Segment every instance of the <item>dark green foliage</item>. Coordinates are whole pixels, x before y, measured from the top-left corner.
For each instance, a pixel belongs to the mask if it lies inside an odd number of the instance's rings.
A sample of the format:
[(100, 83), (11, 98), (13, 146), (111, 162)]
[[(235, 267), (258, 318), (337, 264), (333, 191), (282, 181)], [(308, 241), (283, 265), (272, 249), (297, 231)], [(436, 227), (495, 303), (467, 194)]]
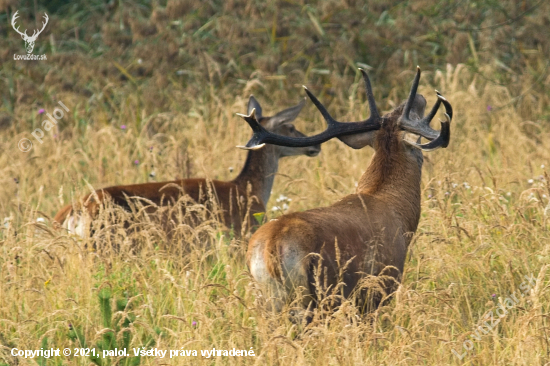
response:
[[(118, 365), (131, 366), (136, 366), (140, 364), (141, 356), (135, 356), (131, 348), (132, 344), (133, 334), (132, 329), (136, 316), (129, 308), (129, 299), (126, 297), (118, 297), (114, 295), (111, 288), (106, 287), (99, 289), (98, 296), (98, 303), (101, 316), (100, 324), (96, 325), (98, 329), (104, 328), (109, 329), (102, 334), (100, 341), (95, 344), (95, 356), (89, 354), (90, 361), (100, 366), (113, 364), (116, 360)], [(70, 324), (67, 336), (73, 343), (75, 348), (88, 348), (82, 327)], [(119, 358), (111, 356), (104, 358), (102, 356), (104, 350), (120, 350), (125, 349), (128, 357)], [(151, 336), (147, 336), (142, 344), (143, 347), (150, 347), (155, 344), (155, 339)], [(156, 327), (154, 329), (157, 336), (161, 334), (160, 328)], [(113, 309), (118, 313), (122, 313), (113, 315)], [(139, 347), (137, 344), (133, 347)]]
[[(38, 365), (41, 366), (46, 366), (48, 362), (49, 358), (46, 358), (42, 356), (38, 356), (35, 360)], [(48, 349), (48, 339), (47, 337), (43, 337), (41, 344), (41, 348), (45, 350)]]
[[(130, 91), (136, 95), (136, 106), (149, 112), (185, 109), (197, 97), (211, 98), (213, 90), (217, 96), (238, 94), (248, 80), (258, 78), (265, 86), (254, 91), (260, 98), (277, 99), (278, 93), (291, 101), (303, 95), (298, 85), (306, 84), (318, 93), (347, 98), (359, 66), (368, 68), (375, 85), (375, 93), (385, 96), (409, 82), (403, 73), (419, 65), (426, 71), (443, 70), (447, 64), (464, 63), (479, 76), (478, 81), (506, 85), (514, 94), (522, 92), (527, 78), (534, 93), (548, 93), (546, 78), (550, 56), (550, 37), (538, 30), (550, 28), (550, 3), (546, 1), (530, 2), (482, 0), (410, 1), (317, 1), (304, 4), (292, 1), (265, 2), (245, 0), (200, 2), (191, 0), (158, 2), (109, 1), (75, 2), (57, 0), (52, 2), (38, 2), (37, 11), (50, 11), (50, 22), (57, 26), (46, 30), (57, 39), (54, 47), (44, 35), (37, 41), (36, 52), (48, 54), (48, 63), (34, 63), (26, 66), (33, 76), (31, 82), (42, 83), (47, 73), (51, 80), (45, 90), (25, 88), (25, 83), (13, 83), (24, 76), (13, 72), (14, 60), (7, 60), (2, 67), (6, 75), (4, 88), (0, 88), (0, 96), (7, 111), (17, 110), (18, 104), (39, 101), (46, 104), (48, 95), (70, 91), (80, 96), (82, 105), (87, 107), (100, 105), (113, 120), (122, 102), (121, 96)], [(2, 48), (21, 53), (23, 42), (8, 26), (0, 30), (5, 37), (0, 42)], [(34, 24), (34, 4), (30, 1), (22, 1), (20, 21), (25, 24)], [(94, 122), (89, 115), (81, 115), (78, 123), (85, 127)], [(129, 90), (115, 93), (104, 85), (121, 86)], [(137, 113), (132, 124), (142, 128), (141, 114)], [(14, 9), (10, 8), (2, 16), (7, 24)], [(529, 74), (520, 77), (526, 69)]]

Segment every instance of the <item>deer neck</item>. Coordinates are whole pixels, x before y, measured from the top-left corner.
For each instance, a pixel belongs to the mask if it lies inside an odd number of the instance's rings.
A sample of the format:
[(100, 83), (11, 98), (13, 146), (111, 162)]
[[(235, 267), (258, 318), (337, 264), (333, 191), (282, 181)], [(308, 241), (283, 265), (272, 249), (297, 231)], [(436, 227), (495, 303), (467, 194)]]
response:
[(239, 188), (242, 192), (246, 192), (248, 184), (252, 185), (251, 196), (255, 196), (262, 200), (262, 203), (265, 207), (270, 197), (274, 179), (278, 169), (278, 163), (279, 157), (275, 150), (277, 148), (273, 145), (267, 144), (259, 150), (249, 150), (244, 166), (241, 172), (233, 181)]
[(377, 139), (375, 153), (367, 169), (358, 182), (357, 193), (366, 194), (377, 197), (388, 205), (395, 213), (401, 217), (406, 232), (415, 232), (420, 216), (420, 195), (421, 173), (423, 161), (421, 150), (410, 152), (402, 141), (399, 133), (390, 133), (390, 134)]

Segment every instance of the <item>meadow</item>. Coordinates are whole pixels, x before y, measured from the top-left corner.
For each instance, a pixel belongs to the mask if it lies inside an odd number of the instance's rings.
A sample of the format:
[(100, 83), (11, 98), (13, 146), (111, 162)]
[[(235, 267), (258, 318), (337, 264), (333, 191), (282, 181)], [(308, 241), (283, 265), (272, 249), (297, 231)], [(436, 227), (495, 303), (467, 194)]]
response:
[[(549, 2), (511, 1), (373, 2), (368, 5), (353, 0), (306, 2), (282, 1), (265, 4), (251, 0), (209, 1), (141, 1), (41, 2), (1, 0), (0, 95), (0, 307), (0, 365), (193, 365), (197, 364), (338, 365), (550, 365), (550, 283), (550, 73), (550, 6)], [(166, 242), (154, 220), (134, 213), (134, 231), (126, 231), (108, 215), (103, 216), (108, 229), (100, 236), (84, 239), (53, 229), (52, 218), (60, 207), (104, 186), (197, 177), (228, 180), (238, 175), (247, 153), (237, 148), (251, 137), (249, 126), (235, 113), (245, 113), (249, 94), (254, 94), (268, 115), (297, 103), (304, 95), (301, 85), (306, 84), (339, 120), (360, 120), (369, 114), (358, 66), (369, 70), (379, 110), (388, 112), (406, 97), (417, 63), (424, 70), (419, 91), (432, 106), (436, 88), (454, 105), (450, 147), (424, 154), (421, 221), (408, 253), (402, 284), (388, 303), (366, 316), (346, 302), (335, 313), (320, 312), (306, 329), (266, 310), (261, 292), (244, 264), (249, 235), (238, 239), (210, 220), (195, 228), (181, 226), (177, 242)], [(317, 157), (291, 157), (282, 159), (267, 212), (268, 218), (330, 204), (353, 191), (373, 152), (370, 148), (355, 151), (332, 139)], [(82, 356), (25, 359), (11, 355), (11, 349), (33, 349), (60, 348), (196, 350), (199, 356), (157, 357), (153, 356), (97, 358)], [(22, 40), (9, 24), (16, 9), (24, 29), (40, 23), (43, 11), (49, 13), (49, 25), (36, 42), (34, 53), (48, 55), (45, 61), (13, 61), (13, 54), (25, 54)], [(295, 126), (308, 135), (324, 130), (325, 122), (309, 100)], [(69, 109), (40, 143), (31, 135), (60, 101)], [(254, 350), (254, 357), (201, 356), (201, 350)], [(487, 327), (485, 315), (503, 307), (513, 293), (517, 298), (494, 327)], [(26, 138), (34, 144), (29, 152), (20, 151), (19, 140)], [(526, 280), (533, 287), (523, 292)]]

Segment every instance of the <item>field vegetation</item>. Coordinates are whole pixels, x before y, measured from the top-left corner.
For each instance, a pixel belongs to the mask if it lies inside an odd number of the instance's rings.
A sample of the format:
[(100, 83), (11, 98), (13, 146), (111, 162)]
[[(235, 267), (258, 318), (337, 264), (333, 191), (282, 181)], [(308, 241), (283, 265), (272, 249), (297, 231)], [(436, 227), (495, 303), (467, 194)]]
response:
[[(139, 365), (226, 364), (307, 365), (550, 365), (550, 270), (550, 71), (550, 2), (521, 0), (369, 1), (342, 0), (265, 2), (252, 0), (68, 1), (0, 0), (0, 225), (0, 365)], [(297, 103), (304, 95), (301, 85), (306, 84), (339, 120), (360, 120), (369, 114), (358, 66), (369, 70), (379, 109), (389, 111), (406, 97), (417, 64), (424, 70), (419, 91), (433, 105), (436, 88), (452, 103), (455, 113), (450, 147), (424, 154), (422, 217), (406, 263), (402, 284), (386, 305), (365, 316), (347, 302), (332, 314), (320, 309), (307, 329), (265, 309), (263, 296), (244, 265), (248, 237), (238, 239), (211, 220), (195, 228), (179, 225), (177, 239), (169, 243), (155, 221), (138, 211), (130, 213), (108, 207), (102, 215), (103, 228), (86, 240), (54, 229), (51, 219), (63, 204), (74, 202), (92, 190), (112, 185), (195, 177), (226, 180), (237, 176), (247, 153), (234, 147), (246, 143), (252, 131), (235, 113), (245, 113), (248, 96), (254, 93), (267, 115)], [(328, 205), (353, 191), (372, 154), (372, 149), (353, 150), (336, 140), (325, 143), (318, 158), (294, 157), (282, 160), (267, 213), (270, 219), (288, 212)], [(10, 355), (12, 349), (91, 348), (102, 350), (145, 348), (198, 350), (198, 357), (63, 357), (27, 359)], [(11, 16), (19, 9), (21, 29), (38, 27), (45, 11), (50, 23), (36, 41), (34, 54), (47, 54), (47, 61), (13, 61), (13, 54), (25, 54), (23, 40), (11, 29)], [(31, 134), (60, 101), (70, 110), (39, 143)], [(324, 129), (324, 120), (309, 101), (295, 126), (309, 135)], [(502, 306), (514, 291), (518, 300), (490, 331), (484, 324), (484, 315)], [(200, 350), (254, 350), (255, 357), (200, 357)], [(132, 220), (132, 231), (125, 230), (113, 219), (122, 215)], [(17, 143), (26, 137), (34, 144), (30, 152), (21, 152)], [(530, 277), (533, 288), (524, 294), (519, 288)]]

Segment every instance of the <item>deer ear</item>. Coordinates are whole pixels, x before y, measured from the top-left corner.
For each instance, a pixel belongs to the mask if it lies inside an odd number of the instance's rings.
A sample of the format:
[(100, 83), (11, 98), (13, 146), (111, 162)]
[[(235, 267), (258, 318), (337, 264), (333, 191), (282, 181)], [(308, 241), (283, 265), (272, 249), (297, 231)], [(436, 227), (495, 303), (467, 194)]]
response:
[(270, 118), (270, 126), (274, 127), (283, 123), (288, 123), (292, 122), (296, 119), (303, 108), (305, 104), (306, 99), (304, 98), (298, 105), (289, 108), (282, 111), (278, 113), (274, 116)]
[(368, 131), (370, 132), (361, 133), (350, 135), (338, 137), (339, 140), (343, 142), (348, 146), (354, 149), (360, 149), (368, 145), (369, 146), (374, 147), (375, 136), (378, 131)]
[(249, 98), (249, 100), (247, 110), (247, 114), (249, 115), (251, 114), (253, 109), (255, 109), (255, 115), (257, 120), (259, 120), (263, 117), (262, 113), (262, 109), (259, 103), (254, 97), (252, 94)]

